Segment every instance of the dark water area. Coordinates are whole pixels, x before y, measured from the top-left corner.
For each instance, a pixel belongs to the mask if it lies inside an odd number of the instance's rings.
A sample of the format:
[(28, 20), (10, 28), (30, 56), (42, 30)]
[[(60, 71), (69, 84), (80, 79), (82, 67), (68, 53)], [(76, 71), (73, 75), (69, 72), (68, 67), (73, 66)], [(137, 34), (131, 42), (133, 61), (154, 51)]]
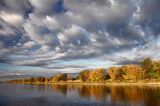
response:
[(160, 106), (160, 87), (156, 86), (117, 86), (97, 85), (86, 85), (80, 84), (74, 85), (76, 84), (52, 85), (33, 85), (13, 84), (0, 84), (0, 106)]

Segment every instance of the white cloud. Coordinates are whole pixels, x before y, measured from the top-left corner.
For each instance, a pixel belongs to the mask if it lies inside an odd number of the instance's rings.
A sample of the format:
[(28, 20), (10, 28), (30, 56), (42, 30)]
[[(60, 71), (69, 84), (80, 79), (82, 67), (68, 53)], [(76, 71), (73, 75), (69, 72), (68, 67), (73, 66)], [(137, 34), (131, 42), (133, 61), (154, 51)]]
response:
[(88, 32), (84, 29), (81, 27), (76, 25), (72, 25), (70, 28), (62, 30), (64, 31), (58, 34), (58, 37), (64, 46), (66, 44), (81, 45), (86, 44), (89, 42), (89, 36), (90, 36)]
[(75, 24), (82, 26), (84, 26), (88, 23), (88, 19), (87, 21), (84, 16), (82, 14), (78, 13), (74, 13), (71, 11), (67, 11), (64, 16), (64, 18), (66, 21), (66, 23), (70, 23)]
[(159, 55), (160, 49), (160, 34), (157, 38), (153, 38), (148, 41), (149, 42), (142, 47), (139, 47), (139, 48), (136, 53), (137, 54), (137, 58), (138, 56), (145, 57), (151, 57), (155, 59), (160, 59), (160, 53)]
[(0, 36), (8, 36), (16, 34), (15, 33), (13, 30), (13, 29), (6, 27), (2, 29), (0, 29)]
[(39, 49), (45, 52), (47, 52), (48, 51), (50, 47), (45, 45), (44, 45)]
[(23, 47), (26, 48), (31, 48), (37, 44), (33, 41), (27, 41), (29, 42), (24, 43)]
[(21, 14), (11, 13), (7, 13), (3, 11), (1, 11), (0, 14), (0, 18), (2, 19), (6, 22), (12, 25), (17, 26), (21, 24), (22, 24), (23, 20), (23, 16)]
[(39, 17), (34, 14), (31, 14), (30, 17), (23, 26), (26, 33), (24, 34), (27, 36), (32, 40), (41, 45), (49, 45), (53, 48), (57, 46), (59, 43), (59, 42), (56, 36), (53, 32), (57, 30), (59, 28), (58, 25), (58, 24), (54, 17), (47, 16), (45, 17)]
[(60, 30), (60, 26), (61, 27), (55, 18), (56, 17), (50, 16), (46, 16), (44, 20), (43, 18), (44, 27), (45, 25), (49, 30), (53, 31)]

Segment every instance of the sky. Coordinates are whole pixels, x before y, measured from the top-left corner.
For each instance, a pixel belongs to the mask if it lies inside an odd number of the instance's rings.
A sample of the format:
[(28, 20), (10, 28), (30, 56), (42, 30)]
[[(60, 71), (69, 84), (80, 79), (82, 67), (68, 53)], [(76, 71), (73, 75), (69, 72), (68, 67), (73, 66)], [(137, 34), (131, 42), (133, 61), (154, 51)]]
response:
[(78, 72), (84, 69), (89, 69), (101, 67), (107, 68), (116, 65), (135, 64), (137, 63), (146, 57), (150, 57), (154, 59), (160, 59), (160, 0), (0, 0), (0, 76), (9, 75), (23, 75), (27, 74), (38, 75), (44, 75), (62, 72), (73, 73)]

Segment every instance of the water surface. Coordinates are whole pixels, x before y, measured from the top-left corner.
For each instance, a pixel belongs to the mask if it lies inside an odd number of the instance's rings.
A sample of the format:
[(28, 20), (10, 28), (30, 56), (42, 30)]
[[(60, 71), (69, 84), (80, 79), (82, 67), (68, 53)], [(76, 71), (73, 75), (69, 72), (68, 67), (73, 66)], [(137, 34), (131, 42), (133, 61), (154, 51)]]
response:
[(156, 86), (117, 86), (97, 85), (92, 85), (74, 84), (54, 85), (33, 85), (13, 84), (0, 84), (0, 106), (160, 106), (160, 87)]

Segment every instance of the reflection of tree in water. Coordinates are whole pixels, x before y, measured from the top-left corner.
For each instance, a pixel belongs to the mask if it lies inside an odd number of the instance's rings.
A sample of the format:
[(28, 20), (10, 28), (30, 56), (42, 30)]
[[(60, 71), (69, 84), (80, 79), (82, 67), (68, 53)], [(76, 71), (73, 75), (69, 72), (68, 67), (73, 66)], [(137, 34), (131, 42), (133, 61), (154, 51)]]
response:
[(94, 85), (81, 85), (83, 86), (79, 89), (78, 90), (80, 96), (83, 97), (92, 97), (96, 98), (96, 100), (100, 101), (105, 100), (108, 95), (110, 91), (108, 87), (104, 86)]
[(132, 90), (132, 87), (126, 87), (128, 88), (121, 86), (116, 87), (118, 86), (111, 86), (111, 99), (113, 102), (120, 101), (124, 101), (125, 102), (130, 101), (134, 101), (139, 102), (139, 98), (141, 98), (141, 91), (140, 93), (136, 93), (138, 92), (137, 89), (137, 88), (134, 87)]
[(127, 103), (135, 103), (135, 105), (155, 106), (158, 106), (160, 103), (160, 87), (153, 87), (135, 86), (114, 86), (96, 85), (90, 85), (76, 84), (78, 85), (70, 84), (66, 84), (62, 85), (52, 85), (52, 88), (54, 91), (62, 93), (64, 95), (68, 95), (66, 94), (75, 90), (77, 91), (79, 95), (83, 98), (94, 98), (98, 101), (105, 101), (109, 98), (106, 97), (110, 97), (111, 103), (120, 103), (118, 102)]
[(146, 92), (143, 93), (146, 93), (147, 91), (147, 95), (145, 96), (146, 98), (145, 97), (146, 102), (146, 106), (157, 106), (158, 105), (159, 106), (160, 104), (160, 88), (158, 87), (154, 87), (156, 88), (152, 87), (150, 88), (146, 88)]
[(76, 90), (79, 94), (81, 97), (89, 97), (89, 98), (93, 97), (97, 100), (102, 101), (100, 100), (105, 100), (108, 95), (110, 91), (110, 89), (108, 87), (96, 85), (87, 85), (79, 84), (75, 85), (69, 84), (65, 84), (63, 85), (52, 85), (52, 88), (54, 91), (62, 93), (63, 95), (67, 95), (67, 93), (72, 92), (74, 90)]
[(68, 94), (67, 93), (67, 87), (64, 83), (64, 85), (54, 85), (53, 83), (52, 88), (54, 91), (62, 93), (64, 95)]
[(130, 102), (139, 104), (139, 103), (143, 104), (143, 103), (147, 106), (158, 106), (156, 105), (160, 104), (160, 88), (149, 87), (145, 87), (131, 86), (125, 87), (127, 86), (123, 87), (125, 86), (111, 86), (111, 102), (119, 102), (117, 101), (121, 102), (120, 101), (126, 102)]
[(66, 93), (70, 93), (74, 90), (77, 90), (79, 86), (79, 83), (78, 85), (68, 84), (54, 84), (53, 83), (52, 88), (54, 91), (59, 92), (66, 96), (68, 94)]
[(36, 84), (38, 85), (26, 85), (22, 88), (26, 90), (40, 91), (48, 91), (48, 88), (50, 87), (46, 86), (40, 84)]

